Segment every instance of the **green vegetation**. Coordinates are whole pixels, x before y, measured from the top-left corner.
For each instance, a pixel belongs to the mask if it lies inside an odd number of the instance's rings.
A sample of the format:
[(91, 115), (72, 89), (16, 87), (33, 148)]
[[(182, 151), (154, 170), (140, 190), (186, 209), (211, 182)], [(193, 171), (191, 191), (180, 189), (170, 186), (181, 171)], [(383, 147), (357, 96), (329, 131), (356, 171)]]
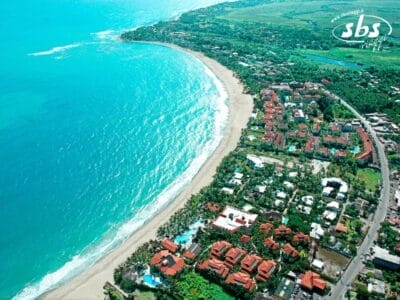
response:
[(199, 299), (222, 300), (230, 300), (234, 298), (226, 293), (224, 291), (221, 287), (205, 279), (200, 275), (194, 272), (189, 272), (181, 276), (179, 281), (176, 285), (176, 293), (184, 299), (190, 300)]
[(380, 179), (380, 172), (374, 169), (369, 168), (365, 168), (363, 169), (358, 169), (357, 172), (357, 177), (364, 182), (366, 186), (369, 190), (374, 191), (376, 190), (378, 185), (379, 185)]

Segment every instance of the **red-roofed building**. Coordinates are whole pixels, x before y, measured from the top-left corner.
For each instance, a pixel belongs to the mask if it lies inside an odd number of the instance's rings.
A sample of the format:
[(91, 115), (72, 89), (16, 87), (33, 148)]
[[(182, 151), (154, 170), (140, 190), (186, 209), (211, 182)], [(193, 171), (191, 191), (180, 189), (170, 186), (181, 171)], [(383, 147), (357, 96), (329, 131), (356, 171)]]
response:
[(324, 147), (322, 149), (321, 147), (318, 151), (318, 156), (325, 159), (329, 158), (330, 152), (328, 148)]
[(298, 232), (300, 233), (296, 233), (293, 238), (292, 241), (294, 245), (304, 244), (308, 244), (310, 239), (309, 235), (302, 233), (304, 232)]
[(172, 253), (176, 253), (179, 248), (179, 246), (170, 240), (168, 239), (164, 239), (161, 243), (162, 247), (168, 250)]
[(150, 263), (153, 266), (159, 269), (163, 275), (168, 276), (174, 276), (180, 272), (184, 267), (185, 266), (184, 259), (181, 258), (173, 255), (167, 250), (161, 250), (161, 251), (154, 255)]
[(211, 248), (211, 255), (216, 258), (221, 258), (232, 246), (229, 242), (225, 241), (218, 241), (214, 243)]
[(274, 232), (276, 237), (288, 236), (289, 235), (292, 233), (291, 229), (282, 224), (283, 225), (281, 225), (277, 228), (276, 228)]
[(220, 278), (224, 279), (228, 276), (229, 270), (222, 261), (219, 260), (214, 258), (210, 259), (205, 261), (198, 264), (197, 263), (197, 268), (200, 270), (207, 270), (211, 271), (219, 276)]
[(225, 258), (225, 263), (228, 267), (232, 268), (232, 267), (240, 262), (247, 253), (247, 251), (240, 248), (232, 248), (227, 251)]
[(299, 252), (290, 244), (288, 243), (284, 245), (283, 250), (284, 253), (288, 258), (293, 259), (297, 259), (299, 256)]
[(213, 212), (218, 212), (222, 209), (221, 208), (219, 204), (217, 204), (211, 202), (207, 202), (207, 206), (208, 210), (212, 211)]
[(277, 269), (277, 264), (275, 261), (271, 260), (264, 260), (258, 267), (258, 272), (255, 278), (256, 278), (256, 280), (262, 281), (264, 282), (269, 280), (269, 279)]
[(271, 250), (275, 251), (279, 249), (280, 247), (278, 243), (276, 242), (271, 238), (268, 238), (264, 239), (264, 242), (265, 246), (266, 246)]
[(308, 156), (312, 156), (314, 152), (315, 146), (315, 138), (313, 137), (311, 137), (307, 142), (305, 145), (305, 154)]
[(372, 149), (373, 151), (372, 143), (369, 138), (368, 135), (362, 127), (356, 129), (356, 130), (360, 137), (363, 142), (363, 145), (364, 151), (358, 155), (356, 157), (360, 164), (366, 164), (371, 161), (372, 157)]
[(265, 234), (269, 234), (274, 227), (274, 225), (270, 223), (264, 223), (259, 226), (260, 231), (264, 233)]
[(188, 249), (183, 253), (183, 257), (188, 259), (189, 260), (194, 260), (201, 252), (201, 247), (198, 245), (200, 244), (192, 243)]
[(237, 272), (229, 275), (226, 281), (227, 284), (231, 284), (241, 286), (246, 290), (251, 293), (256, 287), (256, 282), (247, 274), (243, 272)]
[(342, 159), (346, 157), (346, 152), (342, 150), (336, 150), (334, 154), (335, 158), (340, 159)]
[(256, 255), (246, 255), (241, 262), (241, 270), (246, 272), (249, 274), (250, 274), (255, 270), (262, 260), (262, 258)]
[(321, 279), (319, 274), (316, 273), (311, 271), (307, 271), (306, 273), (300, 275), (300, 279), (301, 281), (300, 286), (309, 291), (324, 291), (327, 285), (325, 281)]
[(249, 242), (251, 239), (252, 238), (248, 235), (244, 234), (240, 237), (240, 242), (245, 243)]
[(338, 222), (340, 223), (337, 223), (335, 230), (338, 232), (343, 233), (347, 233), (348, 231), (347, 227), (342, 223)]

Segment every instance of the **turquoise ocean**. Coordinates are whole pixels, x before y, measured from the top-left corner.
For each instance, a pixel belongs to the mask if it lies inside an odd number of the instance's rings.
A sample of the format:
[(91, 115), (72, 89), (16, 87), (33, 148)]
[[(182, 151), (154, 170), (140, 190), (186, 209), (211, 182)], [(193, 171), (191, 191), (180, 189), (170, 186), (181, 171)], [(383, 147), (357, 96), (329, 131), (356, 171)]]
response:
[(21, 0), (0, 2), (0, 191), (0, 299), (32, 299), (73, 277), (117, 246), (178, 193), (193, 177), (221, 140), (228, 113), (225, 93), (221, 83), (201, 62), (186, 53), (166, 47), (146, 44), (124, 44), (117, 38), (125, 30), (177, 17), (185, 11), (222, 2), (218, 0)]

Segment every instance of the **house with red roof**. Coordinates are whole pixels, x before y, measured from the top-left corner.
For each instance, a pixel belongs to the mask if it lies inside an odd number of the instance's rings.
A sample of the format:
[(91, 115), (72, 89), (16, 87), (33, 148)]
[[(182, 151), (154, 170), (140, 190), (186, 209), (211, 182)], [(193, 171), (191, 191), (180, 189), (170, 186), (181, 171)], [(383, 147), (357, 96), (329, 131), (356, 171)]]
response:
[(176, 256), (171, 253), (167, 250), (162, 250), (160, 251), (154, 255), (150, 262), (151, 266), (155, 267), (160, 270), (161, 273), (166, 276), (174, 276), (180, 272), (184, 267), (185, 266), (184, 259)]
[(320, 148), (317, 153), (320, 158), (327, 159), (329, 158), (330, 152), (328, 148), (324, 147), (322, 148)]
[(300, 283), (301, 287), (309, 291), (320, 291), (318, 292), (324, 291), (327, 285), (325, 281), (321, 279), (319, 274), (312, 271), (308, 271), (305, 273), (300, 275), (300, 279), (301, 281)]
[(257, 255), (253, 254), (254, 255), (246, 255), (241, 262), (241, 270), (246, 272), (249, 274), (251, 274), (257, 267), (261, 262), (262, 260), (262, 258)]
[(368, 135), (363, 128), (360, 127), (356, 129), (356, 130), (361, 139), (363, 143), (363, 152), (357, 155), (357, 159), (360, 164), (366, 164), (370, 162), (372, 158), (372, 155), (373, 147)]
[(314, 123), (313, 127), (312, 128), (312, 133), (314, 136), (318, 136), (319, 135), (321, 130), (321, 126), (320, 123)]
[(229, 275), (225, 282), (230, 285), (237, 285), (242, 287), (249, 292), (253, 292), (256, 287), (256, 282), (247, 273), (241, 272), (237, 272)]
[(183, 256), (185, 258), (189, 260), (194, 260), (201, 252), (201, 247), (196, 243), (192, 243), (188, 249), (184, 251)]
[(264, 245), (270, 249), (270, 250), (275, 251), (279, 249), (280, 248), (279, 243), (275, 242), (272, 238), (267, 238), (265, 239), (264, 240)]
[(269, 280), (273, 274), (277, 269), (277, 264), (275, 261), (271, 260), (265, 260), (261, 262), (261, 263), (258, 267), (258, 272), (255, 278), (256, 278), (256, 280), (265, 282)]
[(259, 226), (260, 231), (267, 235), (268, 234), (271, 232), (274, 227), (275, 226), (271, 223), (264, 223)]
[(178, 250), (179, 249), (179, 245), (176, 244), (169, 239), (164, 239), (161, 243), (162, 247), (168, 250), (172, 253), (176, 253)]
[(218, 241), (214, 243), (211, 248), (211, 256), (215, 257), (216, 258), (221, 258), (232, 246), (233, 245), (226, 241)]
[(281, 225), (277, 228), (275, 229), (274, 233), (276, 237), (282, 237), (290, 235), (292, 233), (291, 229), (282, 224), (283, 225)]
[(252, 238), (248, 235), (244, 234), (240, 237), (240, 242), (244, 243), (248, 243), (251, 239)]
[(291, 260), (295, 260), (295, 259), (299, 258), (299, 252), (290, 244), (288, 243), (284, 245), (283, 250), (284, 255)]
[(314, 151), (315, 147), (315, 137), (312, 137), (306, 142), (304, 150), (306, 155), (310, 157), (313, 156)]
[(295, 245), (304, 244), (308, 244), (310, 239), (309, 235), (303, 233), (303, 232), (299, 232), (295, 234), (292, 240), (292, 243)]
[(229, 268), (221, 261), (217, 259), (213, 258), (212, 258), (197, 264), (197, 268), (200, 270), (206, 270), (210, 271), (214, 273), (221, 278), (224, 279), (226, 278), (229, 272)]
[(247, 251), (243, 249), (239, 248), (235, 247), (237, 248), (232, 248), (227, 251), (225, 258), (225, 263), (228, 267), (232, 268), (235, 265), (239, 263), (244, 257), (247, 253)]

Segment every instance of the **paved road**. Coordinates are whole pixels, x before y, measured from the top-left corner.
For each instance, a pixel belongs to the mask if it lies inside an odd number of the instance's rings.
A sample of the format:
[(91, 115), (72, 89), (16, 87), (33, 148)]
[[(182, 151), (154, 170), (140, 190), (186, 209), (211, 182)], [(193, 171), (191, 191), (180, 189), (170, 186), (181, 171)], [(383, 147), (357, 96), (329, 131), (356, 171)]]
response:
[(350, 110), (356, 117), (360, 119), (364, 126), (364, 127), (372, 138), (376, 147), (381, 170), (382, 179), (381, 177), (382, 184), (380, 200), (373, 220), (371, 224), (367, 235), (359, 248), (356, 255), (348, 267), (343, 273), (338, 283), (333, 287), (329, 296), (325, 297), (325, 299), (343, 299), (346, 291), (356, 276), (361, 270), (363, 266), (362, 260), (364, 255), (368, 253), (377, 237), (381, 222), (383, 222), (389, 207), (390, 199), (390, 183), (388, 162), (384, 151), (384, 147), (379, 140), (375, 131), (368, 123), (365, 118), (358, 113), (355, 109), (342, 99), (336, 96), (331, 94), (335, 99), (340, 100), (342, 104)]

